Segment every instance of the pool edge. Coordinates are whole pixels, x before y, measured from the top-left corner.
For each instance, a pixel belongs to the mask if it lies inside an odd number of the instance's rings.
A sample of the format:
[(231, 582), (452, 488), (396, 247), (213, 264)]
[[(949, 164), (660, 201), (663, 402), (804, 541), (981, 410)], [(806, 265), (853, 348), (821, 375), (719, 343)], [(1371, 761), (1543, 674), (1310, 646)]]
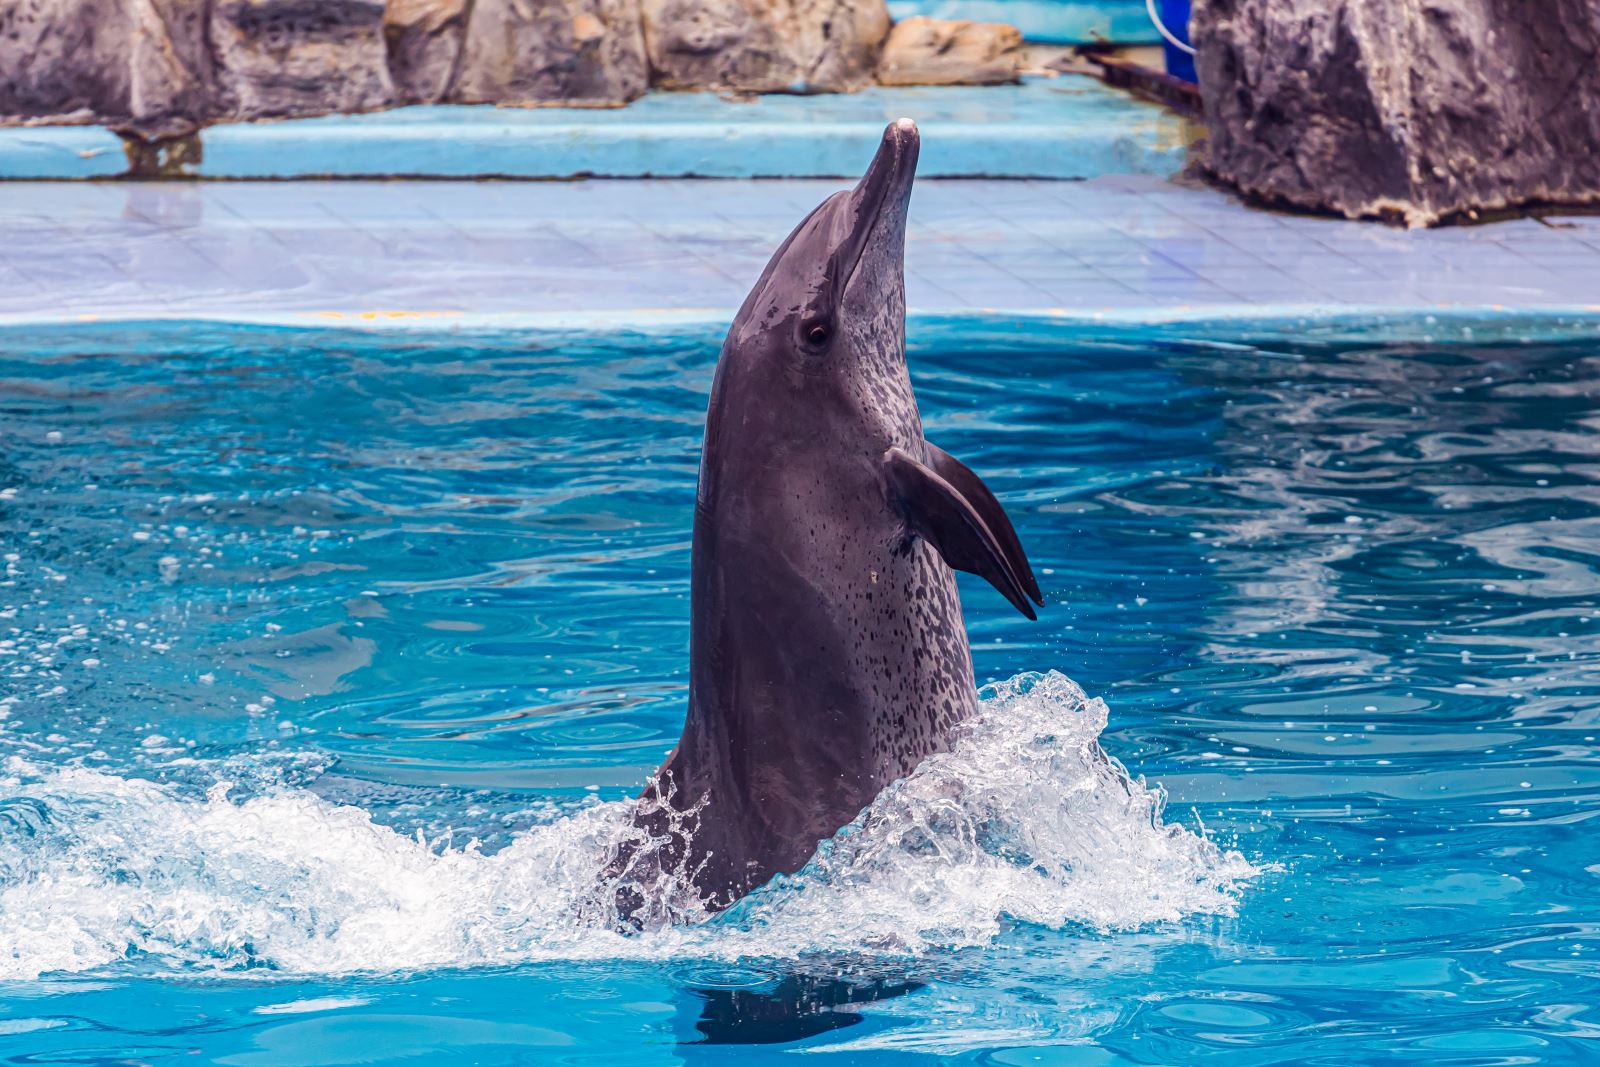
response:
[[(1339, 307), (1292, 305), (1225, 305), (1105, 309), (1035, 308), (910, 309), (907, 314), (908, 340), (916, 346), (951, 339), (1001, 344), (1058, 343), (1066, 330), (1098, 338), (1133, 333), (1159, 340), (1233, 341), (1296, 337), (1325, 342), (1474, 343), (1511, 338), (1520, 342), (1571, 340), (1600, 336), (1600, 304), (1507, 306), (1499, 305), (1355, 305)], [(446, 337), (495, 333), (644, 335), (654, 337), (720, 334), (735, 313), (733, 307), (494, 313), (436, 310), (351, 310), (185, 313), (133, 310), (93, 314), (54, 315), (47, 312), (0, 314), (0, 335), (25, 330), (101, 329), (116, 327), (172, 328), (187, 325), (228, 328), (399, 334)]]

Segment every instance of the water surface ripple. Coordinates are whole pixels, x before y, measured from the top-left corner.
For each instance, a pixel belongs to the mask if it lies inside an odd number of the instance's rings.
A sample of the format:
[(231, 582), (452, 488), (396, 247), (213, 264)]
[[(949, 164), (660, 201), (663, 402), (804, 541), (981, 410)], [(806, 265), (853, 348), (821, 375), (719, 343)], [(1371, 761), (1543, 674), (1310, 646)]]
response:
[(400, 335), (187, 326), (11, 330), (0, 339), (0, 933), (0, 1063), (378, 1063), (415, 1055), (482, 1063), (751, 1062), (799, 1049), (870, 1063), (1109, 1064), (1589, 1063), (1600, 1030), (1600, 850), (1588, 825), (1600, 805), (1600, 357), (1593, 344), (1178, 344), (1133, 335), (913, 349), (912, 368), (930, 437), (983, 473), (1015, 518), (1050, 606), (1030, 625), (980, 582), (962, 582), (978, 674), (998, 685), (968, 746), (885, 798), (810, 868), (708, 926), (628, 941), (574, 930), (561, 907), (622, 801), (675, 741), (685, 701), (689, 524), (715, 336)]

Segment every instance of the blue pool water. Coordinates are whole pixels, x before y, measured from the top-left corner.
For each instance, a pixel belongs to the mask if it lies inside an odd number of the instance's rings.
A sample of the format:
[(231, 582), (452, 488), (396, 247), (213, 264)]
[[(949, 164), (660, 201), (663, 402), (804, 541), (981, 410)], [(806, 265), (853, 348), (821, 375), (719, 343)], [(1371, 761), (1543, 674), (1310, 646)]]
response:
[(705, 925), (623, 937), (578, 918), (623, 804), (676, 739), (684, 703), (690, 510), (715, 334), (426, 336), (163, 325), (11, 330), (0, 339), (0, 1063), (752, 1063), (823, 1052), (828, 1063), (1145, 1064), (1590, 1063), (1600, 1032), (1600, 509), (1600, 348), (1592, 343), (1199, 343), (1125, 333), (914, 344), (911, 363), (930, 437), (983, 473), (1014, 516), (1050, 605), (1030, 624), (983, 584), (961, 580), (985, 710), (959, 747), (889, 794), (809, 867)]

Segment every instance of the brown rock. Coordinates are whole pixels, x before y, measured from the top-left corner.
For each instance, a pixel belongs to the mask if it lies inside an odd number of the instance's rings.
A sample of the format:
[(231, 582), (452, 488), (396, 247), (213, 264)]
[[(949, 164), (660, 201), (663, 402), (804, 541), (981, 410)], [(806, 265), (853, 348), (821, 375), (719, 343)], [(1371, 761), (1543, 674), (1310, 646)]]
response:
[(566, 102), (620, 104), (640, 96), (648, 86), (648, 72), (640, 26), (638, 0), (472, 0), (458, 72), (449, 98), (464, 103), (538, 104)]
[(217, 88), (216, 110), (225, 117), (243, 119), (375, 110), (391, 105), (397, 99), (388, 70), (383, 28), (384, 0), (214, 0), (209, 19)]
[(896, 23), (889, 35), (877, 67), (877, 82), (887, 85), (999, 84), (1019, 81), (1022, 64), (1020, 30), (1007, 24), (944, 20), (915, 16)]
[(205, 119), (211, 65), (204, 44), (203, 9), (185, 0), (6, 0), (0, 4), (0, 120), (81, 123), (102, 123), (150, 137), (172, 137), (191, 132)]
[(655, 82), (668, 88), (704, 88), (749, 92), (813, 92), (854, 90), (870, 84), (890, 22), (884, 0), (643, 0), (644, 34)]
[(448, 95), (462, 50), (467, 12), (467, 0), (387, 0), (384, 17), (384, 30), (390, 75), (399, 98), (406, 103), (438, 102)]
[(1192, 21), (1209, 134), (1206, 165), (1214, 176), (1254, 197), (1357, 217), (1382, 217), (1425, 226), (1457, 214), (1542, 201), (1577, 202), (1600, 200), (1600, 19), (1600, 5), (1587, 0), (1201, 0)]

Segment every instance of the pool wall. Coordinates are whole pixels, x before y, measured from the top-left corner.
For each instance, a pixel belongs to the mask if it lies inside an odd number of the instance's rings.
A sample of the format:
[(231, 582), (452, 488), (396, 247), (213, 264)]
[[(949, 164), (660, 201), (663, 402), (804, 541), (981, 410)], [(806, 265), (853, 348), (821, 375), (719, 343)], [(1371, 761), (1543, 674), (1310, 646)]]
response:
[[(857, 175), (887, 123), (906, 114), (917, 119), (924, 132), (921, 177), (1014, 177), (1080, 179), (1115, 173), (1172, 174), (1182, 167), (1196, 128), (1176, 114), (1109, 88), (1090, 76), (1031, 77), (1018, 86), (870, 88), (857, 93), (819, 96), (772, 95), (734, 102), (711, 93), (653, 93), (623, 109), (591, 109), (429, 105), (360, 114), (210, 126), (196, 134), (198, 146), (170, 170), (177, 176), (217, 179), (277, 179), (317, 177), (561, 178), (578, 177), (832, 177)], [(92, 179), (123, 176), (131, 166), (120, 137), (102, 126), (0, 127), (0, 179)]]

